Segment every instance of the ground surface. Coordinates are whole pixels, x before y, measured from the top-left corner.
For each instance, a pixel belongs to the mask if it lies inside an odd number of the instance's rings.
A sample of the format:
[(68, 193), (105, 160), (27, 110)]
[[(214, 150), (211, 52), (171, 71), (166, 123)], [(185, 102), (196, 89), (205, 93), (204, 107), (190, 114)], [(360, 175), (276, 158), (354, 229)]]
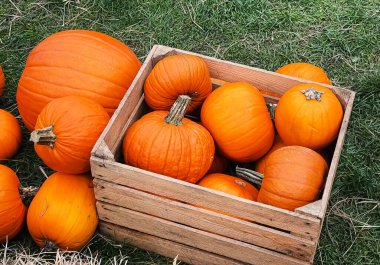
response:
[[(297, 61), (307, 61), (323, 67), (335, 85), (355, 90), (357, 95), (327, 215), (315, 261), (316, 264), (380, 264), (380, 64), (380, 4), (378, 0), (274, 1), (231, 1), (227, 0), (207, 1), (114, 1), (2, 0), (0, 6), (0, 62), (3, 66), (7, 81), (6, 92), (0, 102), (0, 106), (18, 115), (15, 97), (18, 81), (28, 54), (33, 47), (44, 38), (57, 31), (76, 28), (91, 29), (106, 33), (128, 44), (142, 60), (154, 44), (163, 44), (273, 71), (285, 63)], [(130, 260), (127, 264), (172, 264), (171, 260), (130, 247), (122, 247), (97, 236), (89, 246), (85, 253), (95, 255), (105, 263), (115, 256)], [(50, 172), (36, 156), (25, 129), (21, 153), (6, 164), (16, 170), (24, 185), (39, 184), (45, 179), (38, 166)], [(23, 232), (17, 239), (11, 242), (7, 257), (23, 245), (25, 253), (38, 253), (38, 249), (32, 242), (27, 233)], [(0, 246), (0, 261), (5, 257), (4, 248)]]

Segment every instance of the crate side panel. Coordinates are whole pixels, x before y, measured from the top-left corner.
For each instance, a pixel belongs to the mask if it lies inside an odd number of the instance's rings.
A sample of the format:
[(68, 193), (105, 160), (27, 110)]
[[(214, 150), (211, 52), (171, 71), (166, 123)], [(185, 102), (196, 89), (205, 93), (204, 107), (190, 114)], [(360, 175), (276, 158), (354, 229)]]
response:
[(101, 221), (99, 224), (100, 233), (104, 235), (124, 244), (130, 244), (142, 249), (144, 249), (165, 256), (175, 259), (177, 257), (181, 261), (194, 265), (203, 265), (207, 264), (212, 265), (243, 265), (243, 263), (218, 255), (214, 254), (192, 247), (154, 236), (109, 223)]
[(235, 240), (223, 237), (216, 234), (210, 233), (172, 222), (159, 218), (120, 207), (101, 202), (97, 202), (99, 215), (102, 215), (105, 221), (123, 226), (159, 237), (202, 249), (215, 254), (223, 255), (227, 252), (229, 257), (243, 262), (257, 264), (308, 264), (306, 262), (281, 254)]
[(186, 225), (205, 231), (217, 234), (258, 246), (277, 251), (290, 256), (304, 260), (309, 260), (313, 254), (313, 250), (316, 243), (284, 232), (269, 228), (243, 220), (190, 205), (180, 202), (171, 200), (116, 184), (110, 183), (95, 179), (96, 197), (97, 200), (112, 204), (172, 221)]

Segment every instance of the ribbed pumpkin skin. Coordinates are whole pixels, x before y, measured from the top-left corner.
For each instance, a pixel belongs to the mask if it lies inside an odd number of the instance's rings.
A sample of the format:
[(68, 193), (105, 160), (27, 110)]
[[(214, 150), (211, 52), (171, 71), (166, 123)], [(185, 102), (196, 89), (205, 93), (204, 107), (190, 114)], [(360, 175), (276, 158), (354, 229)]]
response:
[(286, 146), (275, 151), (269, 156), (265, 170), (262, 185), (258, 197), (258, 202), (260, 202), (285, 209), (292, 210), (307, 204), (317, 199), (321, 190), (328, 167), (324, 159), (316, 152), (307, 148), (299, 146)]
[(5, 76), (2, 69), (1, 64), (0, 66), (0, 96), (2, 96), (4, 88), (5, 88)]
[(215, 173), (213, 174), (209, 174), (202, 178), (198, 185), (226, 193), (231, 195), (250, 200), (257, 201), (258, 191), (254, 186), (247, 182), (239, 178), (225, 174)]
[(54, 125), (53, 131), (56, 137), (53, 149), (51, 146), (35, 144), (35, 150), (46, 165), (56, 171), (71, 174), (78, 174), (86, 172), (90, 170), (90, 160), (91, 151), (94, 145), (107, 124), (109, 120), (109, 116), (102, 106), (94, 101), (80, 96), (68, 96), (51, 101), (42, 111), (38, 118), (35, 130), (48, 127)]
[(207, 96), (212, 90), (212, 85), (207, 65), (201, 58), (193, 55), (173, 55), (164, 58), (157, 63), (147, 78), (144, 86), (145, 102), (154, 110), (169, 110), (179, 95), (189, 95), (192, 99), (187, 111), (190, 112), (199, 107)]
[(214, 157), (215, 148), (212, 137), (208, 131), (202, 126), (186, 118), (182, 120), (183, 125), (177, 126), (165, 122), (168, 111), (154, 111), (145, 115), (137, 121), (127, 130), (123, 144), (123, 150), (125, 163), (136, 167), (182, 180), (189, 182), (194, 183), (204, 176), (210, 167)]
[(20, 125), (15, 117), (7, 111), (0, 109), (0, 160), (8, 159), (13, 157), (17, 152), (20, 146), (22, 137)]
[(80, 95), (91, 99), (101, 104), (111, 116), (142, 65), (131, 49), (120, 41), (104, 34), (98, 32), (85, 30), (68, 30), (51, 35), (40, 43), (32, 50), (27, 59), (24, 71), (19, 81), (16, 97), (19, 111), (26, 126), (29, 130), (33, 130), (36, 123), (37, 117), (45, 105), (53, 99), (71, 95)]
[(330, 85), (332, 84), (323, 69), (312, 64), (303, 62), (299, 62), (297, 63), (293, 63), (283, 66), (277, 70), (275, 71), (278, 73), (290, 76), (309, 80)]
[(80, 250), (91, 238), (96, 229), (98, 221), (95, 204), (95, 199), (91, 176), (83, 175), (70, 175), (57, 172), (48, 177), (31, 203), (27, 215), (27, 223), (28, 229), (33, 239), (41, 248), (45, 246), (46, 240), (50, 241), (62, 250)]
[(272, 122), (263, 97), (258, 89), (247, 83), (238, 82), (228, 84), (218, 88), (209, 95), (203, 104), (201, 112), (201, 116), (202, 124), (209, 130), (221, 152), (228, 158), (237, 162), (250, 162), (258, 159), (264, 155), (271, 147), (274, 139), (274, 130)]
[[(324, 87), (316, 84), (300, 84), (290, 89), (283, 95), (278, 103), (275, 114), (275, 123), (278, 133), (283, 141), (287, 145), (298, 145), (307, 147), (316, 150), (324, 148), (332, 142), (338, 135), (343, 116), (343, 110), (339, 101), (330, 89)], [(320, 102), (315, 99), (307, 100), (305, 95), (300, 91), (308, 89), (312, 87), (319, 91), (323, 92)]]
[(264, 173), (267, 162), (267, 160), (271, 153), (280, 148), (285, 146), (281, 139), (278, 135), (276, 135), (274, 141), (274, 142), (270, 150), (266, 153), (264, 157), (260, 158), (256, 163), (255, 167), (255, 171), (256, 171), (263, 174)]
[(19, 190), (20, 182), (15, 172), (11, 169), (3, 165), (0, 165), (0, 243), (6, 242), (7, 236), (9, 240), (16, 236), (23, 226), (24, 224), (26, 213), (26, 208), (22, 201), (20, 197)]

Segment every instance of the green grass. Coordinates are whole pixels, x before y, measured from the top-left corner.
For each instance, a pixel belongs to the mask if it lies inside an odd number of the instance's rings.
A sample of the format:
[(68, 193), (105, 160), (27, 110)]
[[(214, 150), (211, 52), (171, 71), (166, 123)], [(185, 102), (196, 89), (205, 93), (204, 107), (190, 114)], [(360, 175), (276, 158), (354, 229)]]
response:
[[(11, 109), (13, 114), (18, 115), (15, 103), (15, 91), (28, 54), (33, 47), (44, 38), (57, 31), (75, 28), (92, 29), (109, 34), (128, 44), (142, 60), (154, 44), (163, 44), (273, 71), (285, 63), (297, 61), (307, 61), (323, 67), (336, 85), (356, 90), (357, 94), (330, 202), (329, 208), (315, 260), (315, 264), (380, 264), (380, 47), (380, 3), (376, 0), (366, 0), (266, 1), (230, 1), (226, 0), (194, 1), (112, 1), (108, 0), (86, 1), (30, 0), (26, 1), (4, 0), (0, 6), (0, 60), (7, 78), (6, 92), (0, 102), (1, 108)], [(36, 156), (25, 129), (22, 148), (18, 155), (6, 164), (16, 170), (24, 185), (38, 184), (45, 180), (38, 166), (50, 172)], [(90, 251), (99, 253), (104, 261), (114, 256), (127, 256), (130, 264), (171, 264), (171, 260), (131, 247), (117, 247), (98, 236), (90, 246)], [(12, 244), (22, 244), (34, 252), (39, 251), (24, 231)]]

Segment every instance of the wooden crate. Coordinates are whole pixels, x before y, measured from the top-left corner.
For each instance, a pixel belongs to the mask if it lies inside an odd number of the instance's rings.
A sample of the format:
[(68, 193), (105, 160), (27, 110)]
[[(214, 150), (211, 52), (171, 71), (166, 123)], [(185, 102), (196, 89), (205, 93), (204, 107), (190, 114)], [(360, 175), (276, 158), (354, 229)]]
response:
[[(171, 54), (195, 54), (181, 50), (157, 45), (152, 48), (134, 81), (93, 149), (91, 160), (91, 168), (94, 182), (101, 233), (120, 242), (126, 243), (173, 258), (178, 255), (178, 259), (191, 264), (311, 264), (315, 253), (343, 143), (354, 99), (355, 93), (346, 89), (325, 85), (334, 91), (345, 109), (344, 117), (336, 143), (324, 190), (319, 200), (293, 211), (289, 211), (232, 196), (168, 177), (123, 164), (121, 157), (121, 146), (127, 128), (148, 110), (144, 102), (143, 87), (144, 81), (157, 61)], [(230, 82), (237, 81), (244, 81), (252, 84), (261, 90), (282, 94), (292, 87), (300, 83), (312, 83), (306, 80), (284, 76), (276, 73), (196, 54), (205, 60), (208, 66), (212, 77)], [(189, 203), (229, 213), (242, 219), (235, 218), (189, 205)], [(267, 101), (276, 102), (278, 99), (266, 95)], [(161, 196), (176, 199), (170, 200)]]

